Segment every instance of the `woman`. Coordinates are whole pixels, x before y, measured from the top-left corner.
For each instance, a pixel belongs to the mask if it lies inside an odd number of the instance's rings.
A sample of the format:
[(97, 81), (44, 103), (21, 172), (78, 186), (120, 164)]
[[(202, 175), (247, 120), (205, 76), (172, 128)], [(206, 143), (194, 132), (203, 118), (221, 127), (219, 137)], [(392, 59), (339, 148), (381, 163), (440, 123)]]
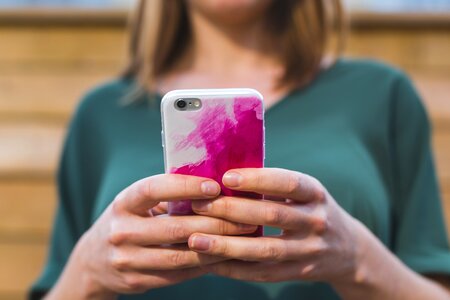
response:
[[(157, 0), (140, 2), (132, 36), (130, 68), (124, 77), (95, 89), (82, 102), (71, 125), (58, 176), (60, 200), (47, 268), (31, 292), (31, 298), (38, 298), (48, 292), (46, 299), (112, 299), (121, 294), (126, 299), (449, 299), (450, 256), (430, 149), (428, 120), (418, 96), (407, 77), (397, 70), (374, 62), (326, 59), (331, 27), (341, 28), (342, 14), (339, 1), (298, 0), (286, 1), (264, 0)], [(252, 87), (266, 95), (266, 168), (230, 170), (224, 175), (223, 183), (233, 189), (266, 194), (271, 200), (263, 201), (241, 198), (219, 197), (219, 183), (203, 178), (178, 175), (155, 175), (163, 172), (158, 101), (166, 91), (181, 88)], [(192, 198), (196, 216), (168, 217), (165, 213), (165, 202)], [(256, 238), (237, 236), (255, 230), (256, 225), (265, 225), (268, 237)], [(130, 93), (137, 86), (150, 92), (142, 94)]]

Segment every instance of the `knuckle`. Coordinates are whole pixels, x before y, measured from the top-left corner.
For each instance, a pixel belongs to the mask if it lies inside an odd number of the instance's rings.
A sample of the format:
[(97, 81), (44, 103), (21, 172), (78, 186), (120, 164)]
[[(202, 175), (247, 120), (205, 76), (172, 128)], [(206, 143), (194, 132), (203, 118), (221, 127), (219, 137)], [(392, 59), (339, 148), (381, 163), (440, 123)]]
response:
[(230, 251), (228, 244), (229, 243), (225, 240), (220, 242), (219, 243), (217, 239), (212, 239), (211, 242), (210, 251), (214, 252), (215, 255), (224, 256), (231, 254)]
[(312, 227), (315, 233), (319, 235), (323, 235), (324, 234), (328, 231), (329, 227), (329, 223), (327, 218), (325, 217), (319, 216), (321, 217), (314, 217), (311, 219)]
[(128, 239), (128, 234), (124, 232), (111, 232), (109, 235), (108, 240), (111, 245), (118, 246), (124, 244)]
[(111, 204), (111, 211), (113, 215), (120, 215), (122, 211), (122, 207), (121, 202), (123, 202), (123, 197), (121, 194), (123, 193), (121, 193), (117, 195), (114, 200)]
[(287, 193), (290, 194), (295, 194), (301, 187), (301, 183), (300, 176), (296, 175), (292, 175), (291, 177), (290, 175), (287, 184)]
[(281, 208), (275, 206), (268, 205), (265, 209), (264, 214), (264, 218), (267, 225), (276, 225), (282, 223), (285, 218), (285, 214)]
[(189, 182), (187, 178), (183, 178), (182, 181), (183, 181), (182, 188), (182, 193), (184, 194), (188, 194), (189, 190), (189, 186), (190, 186)]
[(110, 264), (112, 268), (118, 271), (121, 271), (129, 267), (130, 263), (130, 262), (127, 256), (122, 253), (122, 252), (118, 250), (114, 250), (111, 255), (110, 260)]
[(261, 251), (261, 257), (266, 260), (280, 260), (282, 255), (282, 253), (281, 249), (277, 247), (278, 246), (271, 244), (267, 243), (263, 245), (260, 251)]
[(129, 238), (129, 234), (121, 229), (120, 230), (121, 227), (118, 221), (112, 221), (110, 225), (110, 230), (108, 236), (108, 240), (109, 244), (116, 246), (118, 246), (124, 244)]
[(311, 177), (314, 183), (313, 185), (314, 189), (314, 199), (320, 202), (320, 203), (324, 203), (327, 197), (327, 192), (323, 185), (315, 178)]
[(324, 203), (326, 201), (327, 195), (326, 190), (321, 186), (317, 188), (316, 187), (315, 194), (315, 199), (321, 203)]
[(139, 275), (135, 274), (127, 274), (123, 279), (127, 290), (131, 292), (136, 292), (145, 291), (146, 289), (145, 283), (141, 277)]
[(173, 267), (174, 269), (181, 268), (185, 268), (189, 266), (189, 262), (188, 261), (185, 253), (181, 251), (175, 251), (172, 253), (168, 254), (167, 258), (169, 266)]
[(311, 248), (309, 252), (310, 255), (314, 257), (319, 257), (325, 254), (326, 253), (328, 248), (326, 244), (322, 241), (315, 243)]
[(218, 234), (223, 235), (230, 233), (229, 226), (228, 222), (227, 222), (223, 220), (217, 220), (217, 226)]
[(175, 222), (168, 224), (166, 227), (166, 233), (170, 240), (176, 241), (187, 240), (190, 234), (182, 222)]
[(188, 176), (183, 175), (179, 174), (164, 174), (160, 176), (164, 176), (167, 183), (171, 183), (168, 185), (172, 186), (172, 189), (175, 195), (182, 195), (193, 194), (193, 189), (197, 186), (195, 182), (193, 182), (191, 178)]
[(264, 184), (264, 178), (263, 174), (262, 174), (259, 172), (257, 172), (255, 177), (255, 181), (254, 183), (255, 187), (262, 187)]
[(217, 200), (211, 202), (211, 211), (215, 212), (218, 216), (225, 217), (229, 215), (229, 213), (232, 209), (230, 201), (227, 200), (223, 198), (221, 198)]
[(136, 188), (138, 194), (147, 199), (153, 198), (154, 194), (155, 187), (152, 181), (151, 177), (147, 179), (145, 179), (140, 181)]

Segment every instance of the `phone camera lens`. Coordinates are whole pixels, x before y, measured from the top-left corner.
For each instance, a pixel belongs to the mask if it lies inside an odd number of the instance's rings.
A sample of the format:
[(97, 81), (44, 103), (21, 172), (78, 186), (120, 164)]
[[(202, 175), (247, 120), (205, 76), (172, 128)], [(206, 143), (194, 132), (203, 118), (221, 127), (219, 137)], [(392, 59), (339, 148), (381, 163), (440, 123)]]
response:
[(176, 106), (181, 109), (185, 108), (187, 105), (186, 101), (184, 100), (179, 100), (176, 102)]

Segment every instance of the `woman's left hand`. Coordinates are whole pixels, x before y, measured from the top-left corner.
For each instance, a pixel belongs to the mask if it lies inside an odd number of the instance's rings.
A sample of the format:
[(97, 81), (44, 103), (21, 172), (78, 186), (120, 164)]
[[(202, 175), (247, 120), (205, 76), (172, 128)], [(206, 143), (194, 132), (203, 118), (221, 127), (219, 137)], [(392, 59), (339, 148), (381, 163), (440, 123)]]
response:
[(275, 201), (223, 196), (211, 201), (197, 201), (192, 204), (194, 211), (198, 214), (220, 218), (239, 223), (276, 227), (282, 229), (281, 235), (263, 237), (225, 236), (205, 234), (192, 234), (187, 245), (194, 251), (233, 259), (206, 267), (211, 271), (219, 275), (241, 280), (272, 282), (292, 280), (304, 280), (325, 281), (332, 283), (355, 279), (361, 249), (358, 249), (358, 236), (362, 225), (342, 209), (317, 179), (301, 173), (282, 169), (263, 168), (261, 169), (237, 169), (228, 171), (223, 178), (224, 185), (233, 190), (255, 192)]

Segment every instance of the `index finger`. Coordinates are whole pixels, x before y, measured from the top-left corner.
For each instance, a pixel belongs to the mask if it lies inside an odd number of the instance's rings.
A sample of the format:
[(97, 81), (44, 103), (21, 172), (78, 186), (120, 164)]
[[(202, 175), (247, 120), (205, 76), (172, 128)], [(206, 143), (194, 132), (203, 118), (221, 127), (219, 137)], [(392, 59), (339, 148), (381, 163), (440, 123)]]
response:
[(222, 181), (225, 186), (234, 190), (255, 192), (255, 193), (295, 200), (301, 202), (309, 202), (324, 199), (326, 193), (325, 189), (318, 180), (308, 175), (299, 172), (276, 168), (244, 168), (230, 170), (224, 174)]
[(183, 200), (208, 199), (216, 197), (220, 192), (220, 185), (212, 179), (186, 175), (172, 174), (161, 174), (142, 179), (134, 183), (119, 193), (114, 201), (117, 205), (119, 209), (135, 213), (141, 215), (148, 215), (148, 210), (155, 206), (160, 202)]

